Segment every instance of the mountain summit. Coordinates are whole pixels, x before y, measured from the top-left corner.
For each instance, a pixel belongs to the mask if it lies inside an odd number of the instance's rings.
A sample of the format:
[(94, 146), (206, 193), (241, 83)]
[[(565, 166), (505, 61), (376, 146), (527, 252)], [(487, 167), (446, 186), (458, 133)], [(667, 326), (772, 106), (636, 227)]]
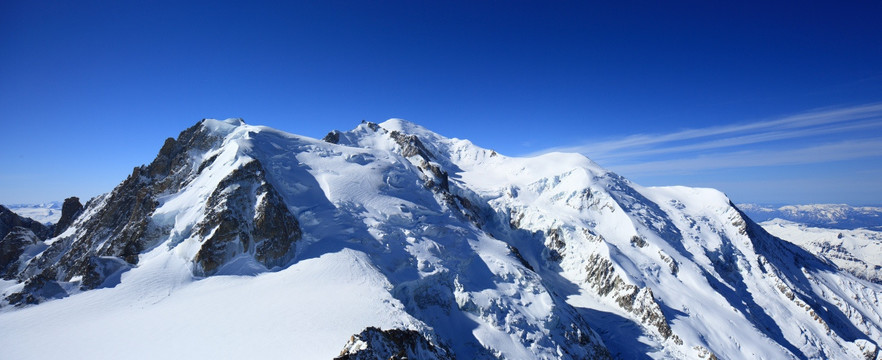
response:
[(331, 131), (322, 141), (230, 119), (204, 120), (165, 142), (152, 164), (138, 167), (113, 191), (90, 200), (62, 233), (45, 241), (39, 251), (26, 251), (8, 264), (0, 316), (0, 351), (12, 358), (81, 357), (230, 357), (491, 359), (720, 358), (880, 358), (877, 345), (882, 339), (882, 286), (854, 277), (831, 263), (766, 233), (716, 190), (679, 187), (641, 188), (578, 154), (554, 153), (528, 158), (507, 157), (464, 140), (444, 137), (408, 121), (364, 122), (350, 131)]

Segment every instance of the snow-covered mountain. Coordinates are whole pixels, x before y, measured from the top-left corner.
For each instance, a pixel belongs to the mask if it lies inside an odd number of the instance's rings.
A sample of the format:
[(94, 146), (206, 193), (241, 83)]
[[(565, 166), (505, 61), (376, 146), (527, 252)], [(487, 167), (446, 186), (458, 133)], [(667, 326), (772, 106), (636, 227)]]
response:
[(766, 231), (777, 237), (797, 245), (809, 252), (820, 255), (834, 263), (839, 267), (859, 277), (878, 283), (882, 283), (882, 221), (882, 207), (857, 207), (841, 204), (828, 204), (769, 206), (753, 204), (737, 204), (751, 218), (759, 222)]
[(61, 212), (62, 202), (57, 201), (39, 204), (13, 204), (5, 205), (5, 207), (21, 216), (33, 219), (45, 225), (49, 225), (57, 223), (61, 216)]
[(859, 277), (878, 283), (882, 283), (882, 232), (866, 229), (836, 229), (813, 227), (781, 219), (775, 219), (759, 223), (765, 230), (777, 237), (795, 244), (812, 253), (819, 254), (833, 262), (840, 268), (846, 270)]
[(165, 143), (153, 163), (139, 167), (113, 191), (89, 201), (66, 231), (41, 243), (44, 251), (21, 253), (15, 273), (2, 282), (5, 307), (0, 310), (0, 351), (12, 358), (294, 357), (303, 359), (404, 357), (448, 359), (497, 358), (520, 359), (648, 358), (735, 359), (880, 358), (876, 345), (882, 340), (882, 286), (853, 276), (826, 260), (768, 234), (716, 190), (678, 187), (650, 188), (638, 186), (577, 154), (554, 153), (530, 158), (507, 157), (464, 140), (447, 138), (403, 120), (361, 124), (349, 132), (332, 131), (321, 141), (232, 120), (205, 120)]
[(811, 227), (845, 229), (853, 229), (864, 228), (876, 230), (882, 230), (882, 207), (856, 207), (843, 204), (821, 204), (773, 206), (753, 204), (738, 204), (737, 206), (756, 222), (763, 222), (775, 219), (780, 219), (803, 224)]

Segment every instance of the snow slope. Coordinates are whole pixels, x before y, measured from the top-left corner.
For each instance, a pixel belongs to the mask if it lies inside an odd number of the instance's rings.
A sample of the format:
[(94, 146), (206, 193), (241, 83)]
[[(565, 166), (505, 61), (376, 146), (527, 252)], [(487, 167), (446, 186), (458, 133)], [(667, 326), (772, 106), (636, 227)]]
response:
[(64, 299), (1, 314), (0, 330), (4, 335), (2, 353), (5, 359), (78, 358), (102, 359), (211, 358), (279, 358), (328, 359), (336, 356), (346, 339), (368, 326), (413, 328), (416, 322), (405, 313), (402, 305), (384, 290), (389, 284), (367, 261), (362, 254), (347, 250), (301, 261), (283, 271), (266, 273), (254, 276), (218, 276), (197, 281), (187, 276), (187, 263), (161, 255), (162, 248), (144, 255), (139, 268), (124, 275), (121, 284), (114, 288), (94, 290)]
[[(506, 157), (463, 140), (444, 137), (407, 121), (392, 119), (380, 124), (364, 123), (347, 132), (333, 131), (321, 141), (230, 119), (203, 121), (165, 144), (154, 162), (136, 171), (112, 192), (90, 201), (70, 229), (47, 242), (47, 250), (18, 259), (28, 264), (15, 280), (2, 282), (6, 306), (0, 309), (0, 350), (14, 358), (81, 357), (291, 357), (323, 360), (343, 352), (352, 359), (367, 353), (388, 353), (394, 336), (407, 336), (409, 343), (461, 358), (556, 359), (608, 358), (783, 359), (878, 357), (877, 345), (882, 339), (881, 286), (840, 271), (827, 261), (766, 233), (715, 190), (678, 187), (647, 188), (636, 185), (577, 154), (554, 153), (531, 158)], [(61, 346), (40, 346), (49, 337)], [(385, 333), (375, 328), (409, 330)]]

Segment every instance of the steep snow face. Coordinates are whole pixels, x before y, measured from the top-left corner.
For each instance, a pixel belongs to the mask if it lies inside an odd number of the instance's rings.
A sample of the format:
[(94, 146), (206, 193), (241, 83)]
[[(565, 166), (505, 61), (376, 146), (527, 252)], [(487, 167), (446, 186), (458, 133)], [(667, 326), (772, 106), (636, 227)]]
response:
[[(603, 169), (582, 155), (556, 153), (530, 158), (507, 157), (464, 140), (445, 137), (398, 118), (380, 124), (364, 123), (347, 132), (333, 131), (321, 141), (232, 120), (206, 120), (166, 143), (154, 163), (139, 168), (114, 191), (92, 200), (70, 228), (24, 259), (17, 281), (2, 283), (5, 302), (20, 304), (77, 294), (24, 309), (3, 308), (0, 320), (0, 347), (16, 358), (46, 358), (65, 351), (78, 357), (127, 356), (195, 356), (286, 357), (293, 353), (303, 358), (406, 356), (527, 359), (638, 358), (838, 358), (875, 357), (882, 336), (878, 285), (853, 277), (805, 251), (769, 235), (740, 212), (717, 190), (674, 187), (645, 189)], [(62, 339), (63, 347), (37, 347), (35, 333)], [(91, 347), (86, 334), (106, 339), (113, 351)], [(243, 343), (253, 343), (260, 349), (242, 353)]]

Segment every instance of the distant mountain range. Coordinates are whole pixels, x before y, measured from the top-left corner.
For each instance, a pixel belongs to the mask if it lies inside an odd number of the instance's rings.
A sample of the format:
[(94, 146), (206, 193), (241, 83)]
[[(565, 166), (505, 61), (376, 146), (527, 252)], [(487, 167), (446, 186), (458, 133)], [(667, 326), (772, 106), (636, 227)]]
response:
[(770, 233), (775, 236), (795, 244), (813, 253), (818, 254), (831, 261), (841, 268), (859, 277), (882, 284), (882, 207), (857, 207), (841, 204), (788, 205), (780, 206), (749, 204), (736, 205)]
[[(878, 359), (882, 332), (882, 287), (871, 274), (840, 266), (822, 253), (808, 250), (771, 235), (717, 190), (680, 187), (643, 187), (601, 167), (580, 154), (553, 153), (529, 158), (508, 157), (459, 139), (445, 137), (408, 121), (363, 122), (350, 131), (333, 131), (320, 140), (233, 120), (207, 119), (166, 140), (151, 164), (139, 166), (113, 190), (81, 205), (71, 197), (54, 232), (3, 211), (0, 294), (0, 357), (15, 359), (82, 358), (515, 359)], [(850, 242), (839, 245), (853, 255), (861, 250)]]
[(49, 225), (57, 223), (61, 216), (62, 205), (62, 201), (55, 201), (41, 204), (11, 204), (5, 205), (5, 207), (21, 216), (29, 218), (39, 222), (45, 225)]
[(878, 231), (866, 229), (836, 229), (813, 227), (781, 219), (775, 219), (760, 223), (763, 228), (773, 235), (797, 245), (813, 253), (821, 255), (830, 260), (841, 268), (850, 272), (859, 277), (882, 284), (882, 231)]
[(857, 207), (841, 204), (788, 205), (782, 206), (751, 204), (736, 204), (739, 208), (755, 221), (762, 222), (774, 219), (782, 219), (814, 227), (842, 229), (855, 229), (862, 228), (882, 230), (882, 207)]

